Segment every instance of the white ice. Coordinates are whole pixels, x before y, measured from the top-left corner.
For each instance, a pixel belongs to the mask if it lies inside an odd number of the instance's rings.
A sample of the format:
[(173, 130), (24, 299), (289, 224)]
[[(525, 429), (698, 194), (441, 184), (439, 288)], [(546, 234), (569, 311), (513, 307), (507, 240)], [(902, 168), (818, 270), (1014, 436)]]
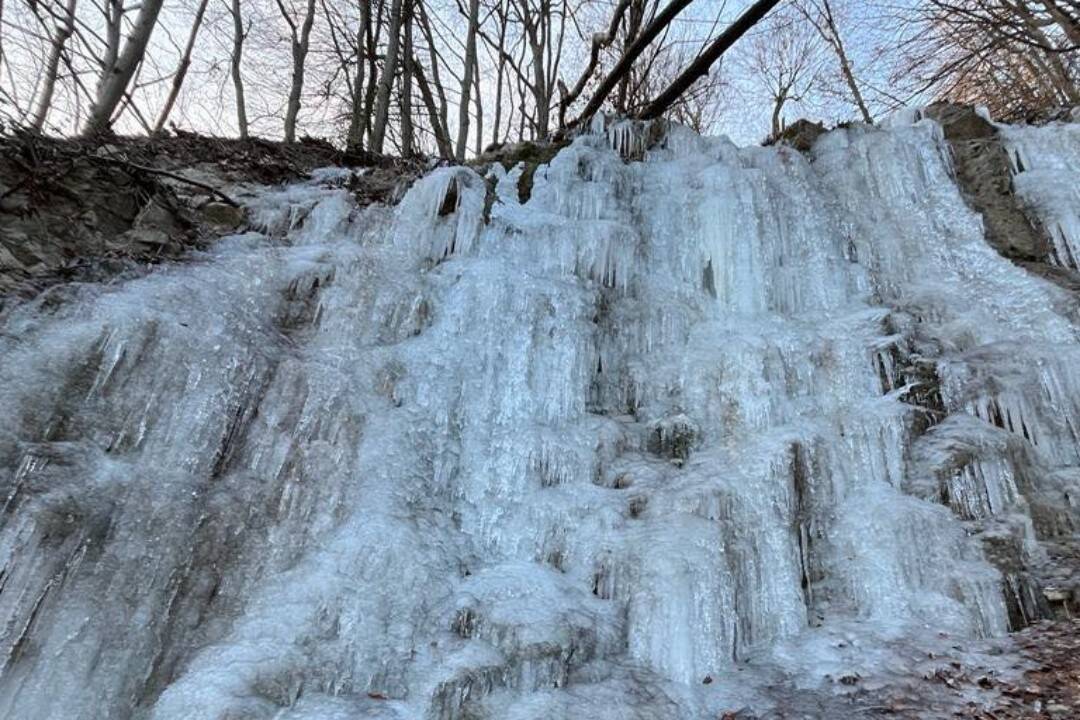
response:
[[(286, 718), (293, 720), (463, 718), (714, 718), (723, 708), (768, 702), (763, 681), (778, 672), (811, 689), (855, 662), (865, 674), (888, 663), (881, 641), (927, 630), (978, 638), (1007, 632), (1006, 578), (986, 560), (973, 523), (1016, 518), (1028, 553), (1038, 554), (1026, 496), (1077, 496), (1080, 344), (1059, 290), (996, 255), (953, 181), (940, 127), (911, 113), (880, 129), (858, 126), (824, 135), (808, 158), (786, 147), (744, 149), (673, 126), (660, 146), (646, 149), (640, 126), (600, 123), (536, 172), (530, 200), (518, 203), (518, 169), (485, 179), (469, 168), (439, 168), (417, 182), (397, 208), (356, 208), (336, 172), (257, 196), (249, 209), (254, 231), (224, 239), (206, 254), (118, 285), (61, 287), (0, 319), (0, 478), (6, 496), (0, 543), (0, 715), (15, 718)], [(1050, 159), (1080, 156), (1080, 134), (1069, 128), (1008, 130), (1028, 173), (1042, 173), (1041, 187), (1064, 187), (1078, 167)], [(1080, 205), (1073, 183), (1053, 197), (1023, 190), (1072, 248)]]

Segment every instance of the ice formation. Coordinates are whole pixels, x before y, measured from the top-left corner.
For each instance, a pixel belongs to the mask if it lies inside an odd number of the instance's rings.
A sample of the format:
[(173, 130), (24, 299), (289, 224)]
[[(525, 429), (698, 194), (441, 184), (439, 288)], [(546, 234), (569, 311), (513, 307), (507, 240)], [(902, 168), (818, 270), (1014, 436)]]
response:
[(1033, 128), (1003, 128), (1017, 192), (1033, 211), (1053, 245), (1054, 251), (1049, 259), (1056, 264), (1080, 270), (1080, 123), (1056, 123), (1048, 126)]
[[(913, 115), (881, 128), (854, 126), (822, 136), (809, 158), (785, 147), (743, 149), (675, 127), (650, 148), (634, 124), (597, 125), (536, 172), (531, 198), (520, 203), (515, 171), (440, 168), (416, 183), (397, 208), (356, 208), (335, 171), (251, 199), (252, 231), (224, 239), (202, 256), (114, 286), (67, 285), (14, 310), (0, 324), (0, 474), (5, 499), (0, 549), (0, 716), (14, 718), (526, 720), (715, 718), (725, 708), (769, 701), (739, 675), (743, 667), (773, 668), (809, 688), (847, 662), (829, 639), (839, 633), (871, 663), (880, 641), (926, 632), (996, 636), (1044, 611), (1036, 573), (1043, 538), (1075, 529), (1080, 478), (1080, 344), (1066, 293), (996, 255), (954, 181), (940, 127)], [(1020, 191), (1054, 233), (1059, 263), (1077, 266), (1080, 131), (1006, 128)]]

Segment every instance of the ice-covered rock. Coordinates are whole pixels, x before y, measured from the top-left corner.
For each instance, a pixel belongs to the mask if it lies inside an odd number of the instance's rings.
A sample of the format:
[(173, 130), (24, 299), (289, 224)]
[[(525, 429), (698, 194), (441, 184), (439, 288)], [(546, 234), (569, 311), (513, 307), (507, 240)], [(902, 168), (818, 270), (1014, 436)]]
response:
[[(527, 200), (514, 191), (519, 170), (483, 178), (468, 168), (439, 168), (415, 184), (396, 209), (355, 206), (336, 173), (262, 194), (247, 207), (248, 233), (227, 238), (196, 259), (116, 286), (67, 286), (0, 318), (0, 479), (5, 503), (0, 545), (0, 715), (15, 718), (280, 718), (318, 720), (345, 718), (714, 718), (727, 709), (768, 703), (777, 676), (811, 689), (834, 675), (888, 667), (890, 644), (923, 631), (978, 638), (1007, 632), (1018, 588), (1047, 537), (1078, 528), (1080, 342), (1059, 290), (996, 254), (954, 182), (941, 128), (911, 111), (882, 129), (860, 125), (822, 135), (807, 156), (783, 146), (743, 149), (672, 126), (661, 135), (629, 123), (600, 124), (536, 170)], [(1070, 130), (1008, 129), (1025, 172), (1045, 175), (1023, 193), (1067, 234), (1080, 203), (1071, 188), (1080, 138)], [(990, 547), (1005, 548), (1018, 565), (1006, 567)]]

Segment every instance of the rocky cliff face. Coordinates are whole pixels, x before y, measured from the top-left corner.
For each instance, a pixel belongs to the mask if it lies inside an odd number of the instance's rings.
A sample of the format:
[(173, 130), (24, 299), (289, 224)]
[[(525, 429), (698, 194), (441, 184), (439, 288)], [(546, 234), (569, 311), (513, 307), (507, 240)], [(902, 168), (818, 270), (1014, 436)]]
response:
[(6, 498), (0, 540), (0, 708), (6, 716), (34, 718), (711, 718), (803, 712), (833, 718), (879, 706), (872, 691), (946, 653), (976, 653), (995, 672), (1009, 672), (992, 638), (1074, 606), (1080, 460), (1080, 352), (1074, 296), (995, 250), (1004, 246), (1068, 279), (1080, 170), (1080, 127), (991, 128), (1020, 198), (1008, 212), (1028, 211), (1039, 224), (1018, 240), (981, 209), (953, 128), (911, 114), (880, 128), (856, 126), (820, 135), (804, 154), (786, 146), (742, 149), (674, 127), (661, 137), (629, 122), (599, 125), (538, 168), (441, 168), (418, 180), (397, 207), (356, 205), (354, 170), (319, 170), (310, 181), (256, 192), (245, 198), (247, 231), (220, 239), (197, 257), (114, 285), (80, 284), (8, 308), (0, 321), (0, 482)]

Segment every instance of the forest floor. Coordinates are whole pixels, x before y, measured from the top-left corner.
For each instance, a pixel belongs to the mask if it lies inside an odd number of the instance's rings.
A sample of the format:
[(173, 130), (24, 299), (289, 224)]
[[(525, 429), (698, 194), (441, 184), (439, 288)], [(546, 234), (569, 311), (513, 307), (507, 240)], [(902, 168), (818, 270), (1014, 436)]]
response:
[(920, 689), (918, 682), (895, 689), (895, 695), (886, 689), (883, 705), (862, 714), (869, 717), (918, 718), (966, 718), (976, 720), (1012, 720), (1027, 719), (1080, 720), (1080, 619), (1040, 621), (1004, 639), (1011, 672), (1003, 672), (978, 665), (966, 666), (955, 659), (920, 678), (924, 684), (937, 687)]
[(773, 705), (766, 713), (739, 708), (719, 713), (718, 720), (929, 720), (1080, 720), (1080, 620), (1076, 619), (1043, 620), (1008, 636), (979, 640), (966, 640), (940, 633), (918, 640), (887, 642), (873, 648), (892, 658), (885, 665), (859, 672), (857, 667), (838, 677), (827, 676), (826, 684), (813, 690), (799, 689), (784, 681), (764, 688)]

